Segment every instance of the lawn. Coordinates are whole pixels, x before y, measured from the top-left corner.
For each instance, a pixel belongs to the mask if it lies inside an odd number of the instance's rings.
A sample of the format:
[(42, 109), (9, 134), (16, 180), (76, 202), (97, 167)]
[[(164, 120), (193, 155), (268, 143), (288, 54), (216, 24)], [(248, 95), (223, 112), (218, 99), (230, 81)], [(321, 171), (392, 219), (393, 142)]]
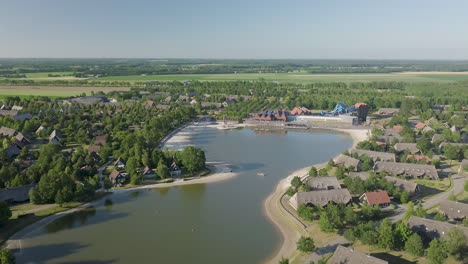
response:
[(462, 80), (468, 80), (468, 74), (419, 74), (415, 73), (407, 74), (399, 74), (395, 73), (383, 74), (319, 74), (297, 73), (243, 73), (239, 74), (189, 74), (167, 75), (144, 75), (122, 76), (111, 76), (91, 79), (99, 81), (119, 81), (142, 82), (158, 80), (159, 81), (181, 81), (188, 80), (211, 81), (255, 80), (263, 79), (269, 81), (304, 83), (323, 82), (347, 82), (360, 81), (364, 82), (379, 81), (392, 81), (415, 82), (446, 82)]
[(40, 72), (38, 73), (26, 73), (26, 78), (59, 78), (57, 77), (49, 77), (49, 74), (56, 75), (60, 75), (62, 78), (62, 76), (73, 77), (73, 72)]
[(130, 89), (129, 87), (76, 87), (54, 86), (0, 86), (0, 97), (13, 96), (27, 97), (32, 96), (46, 96), (54, 98), (61, 97), (66, 97), (75, 96), (79, 95), (83, 93), (89, 94), (93, 91), (97, 92), (100, 91), (108, 92), (117, 90), (118, 91), (126, 91)]

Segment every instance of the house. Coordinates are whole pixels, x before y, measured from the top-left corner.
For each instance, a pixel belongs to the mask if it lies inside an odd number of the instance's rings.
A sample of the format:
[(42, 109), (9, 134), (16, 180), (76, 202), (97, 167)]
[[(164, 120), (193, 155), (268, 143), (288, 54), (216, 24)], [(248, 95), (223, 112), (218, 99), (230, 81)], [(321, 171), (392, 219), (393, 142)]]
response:
[(105, 95), (99, 94), (94, 95), (81, 97), (72, 98), (68, 100), (64, 100), (64, 103), (68, 102), (69, 103), (73, 103), (85, 105), (96, 105), (96, 104), (109, 102), (109, 100)]
[(331, 202), (337, 204), (341, 203), (346, 204), (350, 202), (352, 198), (347, 188), (342, 188), (340, 189), (323, 190), (304, 192), (298, 192), (292, 196), (289, 202), (293, 208), (297, 209), (301, 204), (317, 206), (321, 206), (322, 207), (326, 205)]
[(368, 179), (370, 177), (370, 173), (368, 172), (350, 172), (349, 175), (350, 178), (354, 180), (355, 178), (359, 178), (364, 181)]
[(264, 110), (264, 111), (254, 115), (254, 119), (258, 121), (287, 121), (287, 118), (289, 114), (287, 111), (283, 110), (276, 111), (268, 110)]
[(448, 217), (449, 219), (458, 221), (462, 221), (468, 217), (468, 204), (456, 201), (446, 200), (445, 200), (440, 203), (439, 207), (439, 211)]
[(37, 133), (37, 135), (46, 128), (41, 125), (35, 132), (36, 135)]
[(354, 250), (354, 249), (338, 245), (333, 255), (327, 262), (329, 264), (388, 264), (388, 262)]
[(28, 201), (29, 199), (29, 192), (32, 188), (36, 186), (38, 184), (28, 184), (30, 185), (25, 185), (17, 187), (0, 189), (0, 201), (2, 201), (8, 204), (23, 202)]
[(385, 176), (385, 180), (392, 183), (398, 187), (403, 191), (403, 190), (406, 191), (411, 194), (415, 194), (415, 193), (419, 192), (419, 187), (417, 183), (403, 179), (402, 179), (395, 177), (389, 176)]
[(0, 116), (9, 116), (13, 118), (17, 116), (18, 115), (18, 111), (12, 110), (0, 110)]
[(417, 147), (416, 143), (397, 143), (394, 145), (394, 149), (398, 152), (401, 152), (408, 151), (412, 154), (419, 153), (420, 151)]
[(177, 100), (178, 101), (189, 102), (190, 98), (189, 96), (181, 95), (180, 94)]
[(227, 106), (232, 105), (236, 103), (237, 103), (236, 99), (228, 99), (224, 101), (223, 101), (222, 105), (224, 106), (222, 107), (229, 107)]
[(442, 135), (440, 134), (434, 134), (431, 140), (431, 143), (434, 144), (437, 142), (441, 141), (442, 139)]
[(124, 159), (120, 157), (115, 161), (114, 166), (115, 167), (119, 169), (124, 169), (125, 167), (125, 163), (126, 163)]
[(382, 129), (383, 135), (378, 137), (378, 141), (388, 142), (392, 143), (395, 139), (396, 140), (399, 142), (403, 139), (400, 135), (398, 131), (390, 128)]
[(177, 164), (174, 160), (169, 168), (169, 173), (171, 177), (178, 177), (182, 174), (182, 170), (181, 169)]
[(311, 114), (311, 111), (308, 109), (304, 107), (294, 107), (293, 110), (291, 110), (290, 114), (293, 115), (306, 115)]
[(54, 131), (50, 134), (49, 139), (49, 143), (54, 144), (61, 144), (61, 143), (63, 136), (60, 131), (56, 130), (52, 130)]
[(468, 239), (468, 228), (461, 225), (456, 225), (445, 222), (428, 219), (415, 216), (411, 216), (407, 222), (408, 226), (413, 232), (418, 233), (422, 237), (427, 240), (431, 240), (437, 238), (444, 238), (447, 234), (450, 229), (455, 228), (460, 229), (463, 233), (466, 239)]
[(147, 166), (142, 170), (141, 175), (142, 175), (144, 179), (152, 179), (154, 178), (156, 174), (155, 173), (152, 169)]
[(109, 178), (114, 186), (120, 186), (126, 181), (127, 177), (127, 173), (116, 171), (118, 170), (114, 170), (110, 173)]
[(422, 122), (418, 122), (415, 126), (416, 129), (421, 130), (425, 128), (426, 126), (426, 124)]
[(439, 177), (436, 169), (434, 165), (417, 164), (405, 163), (389, 162), (377, 161), (374, 165), (373, 172), (381, 173), (383, 172), (391, 175), (402, 176), (406, 176), (414, 178), (422, 178), (427, 177), (433, 180), (439, 179)]
[(154, 101), (148, 100), (146, 101), (142, 104), (143, 107), (150, 108), (154, 106), (155, 105)]
[(34, 117), (29, 113), (24, 113), (22, 114), (16, 114), (18, 115), (14, 116), (14, 120), (17, 121), (31, 120)]
[(307, 185), (310, 186), (311, 190), (315, 191), (318, 190), (324, 190), (341, 189), (341, 186), (338, 181), (336, 177), (309, 177), (307, 180)]
[(374, 161), (380, 160), (383, 161), (392, 161), (392, 162), (396, 161), (395, 154), (386, 152), (381, 152), (368, 150), (356, 149), (351, 149), (351, 151), (350, 151), (353, 155), (355, 152), (359, 156), (365, 155), (370, 158)]
[(157, 109), (164, 110), (168, 110), (172, 107), (169, 105), (161, 104), (157, 104), (156, 107)]
[(0, 126), (0, 135), (2, 136), (9, 137), (13, 137), (17, 135), (19, 133), (15, 130), (7, 127), (2, 126), (1, 128)]
[(334, 163), (337, 165), (344, 166), (342, 167), (349, 168), (353, 168), (355, 172), (360, 170), (361, 162), (360, 160), (354, 158), (341, 154), (338, 155), (338, 156), (333, 159)]
[(403, 131), (404, 127), (400, 125), (394, 125), (392, 128), (392, 129), (397, 131), (399, 133)]
[(21, 148), (16, 144), (12, 144), (5, 148), (4, 150), (8, 159), (13, 158), (17, 156), (21, 153)]
[(431, 126), (427, 125), (422, 129), (422, 131), (423, 133), (434, 132), (434, 130)]
[(209, 102), (202, 102), (201, 104), (202, 108), (216, 108), (218, 109), (222, 107), (222, 104), (221, 103)]
[(456, 132), (461, 130), (461, 128), (454, 125), (450, 128), (451, 132)]
[(462, 175), (468, 172), (468, 159), (464, 159), (460, 164), (458, 172), (459, 175)]
[(106, 136), (102, 135), (98, 136), (96, 136), (94, 140), (94, 141), (96, 145), (105, 146), (106, 144)]
[(377, 112), (377, 114), (382, 115), (386, 115), (388, 116), (396, 114), (399, 112), (399, 108), (380, 108)]
[(100, 150), (100, 146), (98, 145), (91, 145), (89, 146), (88, 147), (88, 153), (93, 153), (91, 152), (99, 153)]
[(362, 204), (365, 203), (371, 206), (375, 206), (377, 205), (381, 207), (385, 207), (389, 205), (390, 205), (390, 197), (389, 197), (387, 192), (382, 190), (374, 192), (367, 192), (365, 193), (359, 198)]

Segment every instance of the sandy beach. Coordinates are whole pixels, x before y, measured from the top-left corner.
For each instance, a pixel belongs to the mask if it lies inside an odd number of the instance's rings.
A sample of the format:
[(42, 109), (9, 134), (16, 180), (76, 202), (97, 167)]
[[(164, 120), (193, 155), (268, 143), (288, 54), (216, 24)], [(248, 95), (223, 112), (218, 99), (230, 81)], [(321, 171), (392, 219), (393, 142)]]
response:
[[(327, 163), (321, 163), (319, 164), (315, 164), (295, 171), (290, 174), (284, 179), (279, 182), (274, 192), (267, 197), (264, 203), (265, 214), (271, 222), (273, 222), (282, 235), (283, 239), (281, 246), (276, 251), (266, 262), (267, 263), (277, 264), (282, 257), (289, 258), (296, 252), (296, 243), (301, 235), (307, 235), (307, 231), (295, 221), (283, 207), (282, 207), (280, 202), (282, 197), (286, 191), (291, 185), (290, 183), (293, 177), (298, 176), (303, 179), (307, 177), (309, 171), (312, 166), (318, 167), (325, 166)], [(353, 140), (352, 149), (360, 142), (368, 139), (370, 133), (368, 130), (358, 129), (331, 129), (334, 130), (349, 134)]]

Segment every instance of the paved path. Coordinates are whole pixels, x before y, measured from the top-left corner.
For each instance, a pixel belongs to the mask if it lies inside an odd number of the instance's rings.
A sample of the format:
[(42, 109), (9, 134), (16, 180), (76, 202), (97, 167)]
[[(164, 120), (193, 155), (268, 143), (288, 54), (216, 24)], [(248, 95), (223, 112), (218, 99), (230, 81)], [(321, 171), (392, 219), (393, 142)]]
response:
[(455, 174), (454, 174), (452, 178), (453, 180), (453, 187), (450, 189), (442, 193), (431, 198), (423, 203), (423, 207), (424, 209), (428, 209), (438, 204), (443, 201), (448, 199), (449, 196), (453, 193), (453, 194), (457, 194), (463, 191), (464, 186), (464, 182), (468, 179), (466, 177), (462, 177)]

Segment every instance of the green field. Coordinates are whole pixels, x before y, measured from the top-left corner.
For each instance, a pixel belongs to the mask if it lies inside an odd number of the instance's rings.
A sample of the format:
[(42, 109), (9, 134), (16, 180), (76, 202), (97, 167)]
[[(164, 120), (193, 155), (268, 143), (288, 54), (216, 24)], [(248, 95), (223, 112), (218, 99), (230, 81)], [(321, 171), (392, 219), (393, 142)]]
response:
[(64, 76), (69, 76), (74, 73), (72, 72), (42, 72), (38, 73), (26, 73), (26, 78), (53, 78), (48, 76), (50, 74)]
[(18, 96), (22, 97), (35, 96), (61, 97), (76, 96), (83, 93), (90, 94), (92, 90), (96, 92), (100, 91), (107, 92), (117, 90), (122, 91), (126, 91), (130, 89), (127, 87), (78, 87), (44, 86), (0, 86), (0, 97), (13, 96)]
[(353, 82), (358, 81), (362, 82), (379, 81), (391, 81), (414, 82), (447, 82), (463, 80), (468, 80), (468, 74), (408, 74), (399, 74), (395, 73), (385, 74), (315, 74), (293, 73), (266, 73), (244, 74), (202, 74), (180, 75), (145, 75), (123, 76), (114, 76), (95, 78), (92, 80), (103, 81), (118, 81), (143, 82), (156, 80), (161, 81), (170, 81), (175, 80), (179, 81), (188, 80), (211, 81), (255, 80), (262, 79), (268, 81), (290, 82), (301, 83), (326, 82)]

